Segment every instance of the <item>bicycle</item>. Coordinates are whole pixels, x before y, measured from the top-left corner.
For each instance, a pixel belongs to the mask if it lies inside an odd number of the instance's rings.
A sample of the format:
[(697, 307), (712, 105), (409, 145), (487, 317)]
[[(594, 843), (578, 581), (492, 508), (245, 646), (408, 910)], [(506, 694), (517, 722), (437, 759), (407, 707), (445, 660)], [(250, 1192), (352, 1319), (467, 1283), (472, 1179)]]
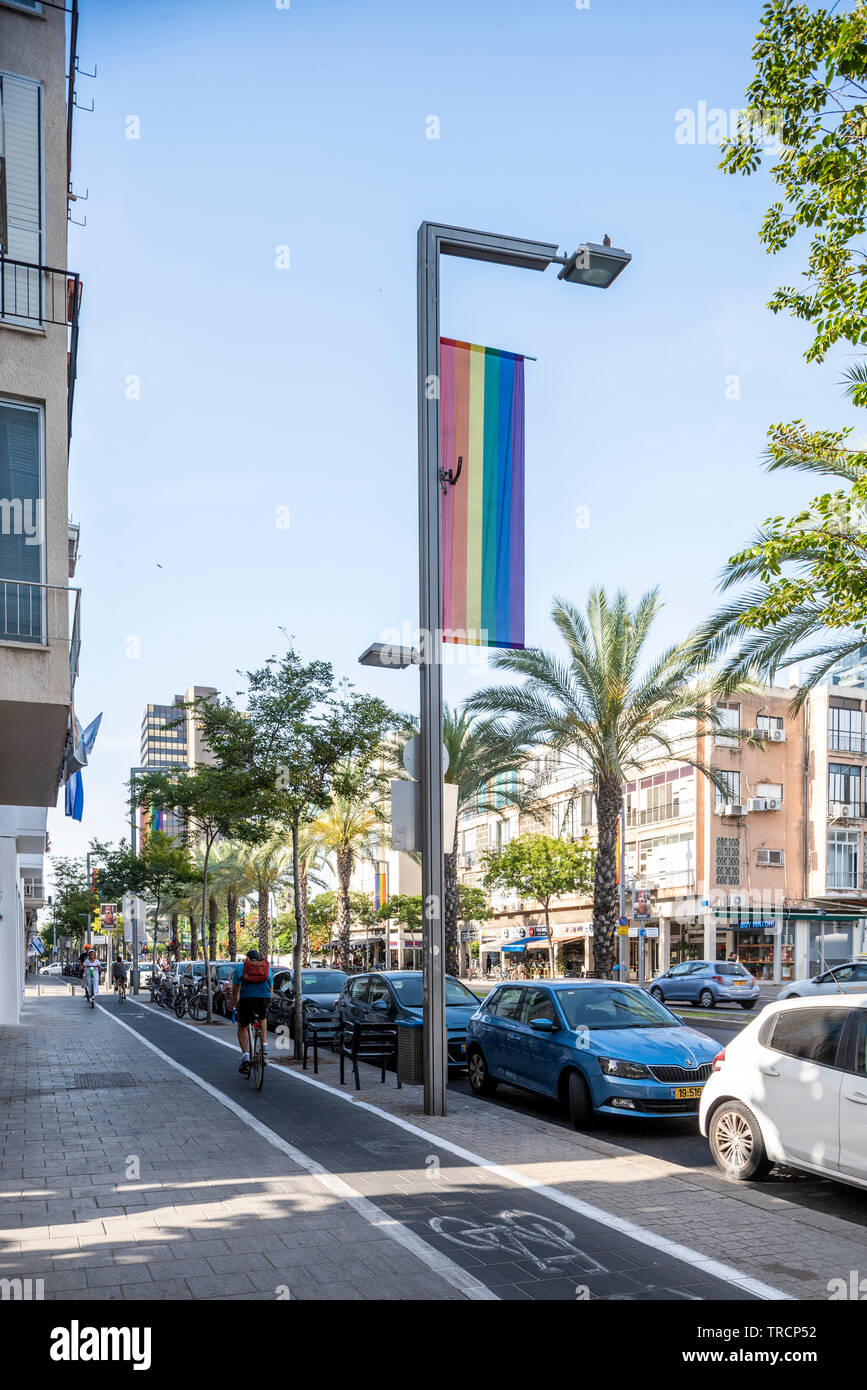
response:
[(176, 988), (174, 993), (173, 1006), (175, 1014), (178, 1019), (182, 1019), (188, 1008), (189, 1001), (194, 992), (194, 987), (191, 981), (183, 979)]
[[(191, 1018), (195, 1021), (202, 1021), (207, 1015), (207, 991), (204, 981), (195, 988), (190, 990), (187, 1002), (187, 1010)], [(212, 994), (212, 1009), (213, 1007), (213, 992)]]
[[(267, 1028), (266, 1020), (254, 1019), (248, 1026), (248, 1038), (250, 1058), (248, 1077), (253, 1080), (257, 1091), (261, 1090), (263, 1085), (266, 1062), (264, 1051), (263, 1028)], [(237, 1009), (232, 1013), (232, 1022), (236, 1021)]]
[(126, 997), (126, 980), (123, 978), (118, 978), (115, 982), (115, 988), (118, 998), (118, 1004), (119, 1008), (125, 1001)]

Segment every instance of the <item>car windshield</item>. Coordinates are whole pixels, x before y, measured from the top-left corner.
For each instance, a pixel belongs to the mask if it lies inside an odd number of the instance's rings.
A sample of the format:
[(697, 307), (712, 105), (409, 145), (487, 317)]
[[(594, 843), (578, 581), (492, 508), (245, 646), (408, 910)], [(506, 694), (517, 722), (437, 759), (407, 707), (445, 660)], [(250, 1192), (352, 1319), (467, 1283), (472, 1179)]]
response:
[[(413, 1008), (423, 1008), (423, 981), (421, 973), (412, 975), (388, 977), (399, 1003), (406, 1007)], [(445, 986), (445, 1006), (465, 1006), (470, 1005), (474, 1008), (478, 1007), (479, 999), (459, 981), (451, 977), (446, 977)]]
[(231, 978), (235, 969), (234, 963), (225, 963), (217, 965), (217, 978), (223, 980)]
[(671, 1012), (649, 995), (638, 989), (591, 986), (558, 990), (556, 996), (571, 1028), (605, 1029), (680, 1026), (679, 1021)]
[(302, 973), (302, 991), (309, 993), (340, 993), (347, 978), (342, 972), (323, 970)]

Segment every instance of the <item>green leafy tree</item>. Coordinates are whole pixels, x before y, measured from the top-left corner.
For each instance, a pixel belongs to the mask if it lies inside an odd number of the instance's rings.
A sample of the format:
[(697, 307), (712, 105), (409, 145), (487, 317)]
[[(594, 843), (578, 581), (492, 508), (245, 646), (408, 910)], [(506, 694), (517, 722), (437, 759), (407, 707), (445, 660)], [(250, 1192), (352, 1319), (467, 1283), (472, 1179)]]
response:
[[(598, 833), (594, 875), (594, 955), (603, 974), (611, 972), (619, 903), (616, 869), (616, 836), (624, 783), (663, 761), (676, 760), (696, 767), (722, 789), (720, 774), (676, 748), (684, 732), (709, 733), (721, 728), (716, 679), (707, 675), (710, 659), (706, 646), (692, 633), (648, 662), (647, 648), (660, 603), (657, 590), (651, 590), (632, 608), (624, 591), (610, 598), (602, 588), (591, 590), (584, 614), (565, 599), (554, 599), (552, 618), (566, 648), (565, 659), (534, 649), (497, 652), (492, 665), (517, 677), (519, 682), (478, 691), (467, 703), (470, 709), (510, 720), (513, 736), (528, 747), (547, 744), (578, 782), (591, 777), (597, 802)], [(746, 731), (725, 731), (744, 743), (753, 741)]]
[(384, 782), (382, 776), (369, 765), (351, 767), (344, 762), (337, 773), (337, 787), (328, 806), (313, 823), (312, 836), (324, 855), (334, 855), (337, 883), (337, 928), (340, 968), (346, 972), (349, 967), (351, 916), (350, 880), (357, 859), (373, 860), (384, 835), (387, 822)]
[(100, 888), (105, 898), (119, 902), (126, 893), (141, 898), (149, 905), (153, 920), (152, 967), (156, 965), (160, 915), (168, 901), (189, 888), (198, 878), (185, 846), (179, 846), (174, 838), (161, 831), (151, 831), (144, 842), (140, 854), (136, 854), (126, 841), (115, 847), (94, 842), (91, 848), (101, 861)]
[[(752, 123), (743, 122), (723, 148), (722, 168), (731, 173), (752, 174), (771, 153), (770, 177), (784, 195), (767, 209), (759, 237), (770, 253), (782, 252), (805, 228), (811, 239), (803, 287), (780, 286), (768, 305), (774, 312), (787, 311), (810, 324), (814, 334), (806, 359), (820, 361), (838, 340), (856, 344), (867, 342), (867, 264), (864, 245), (867, 204), (867, 7), (859, 0), (850, 10), (817, 8), (790, 0), (772, 0), (765, 4), (753, 50), (755, 70), (746, 92)], [(867, 380), (863, 379), (858, 403), (867, 404)]]
[(384, 922), (398, 922), (414, 932), (422, 931), (423, 922), (422, 895), (403, 895), (395, 894), (378, 910), (377, 919)]
[(57, 857), (52, 860), (53, 883), (52, 924), (56, 938), (61, 935), (72, 937), (76, 943), (83, 944), (89, 929), (92, 907), (92, 894), (87, 879), (85, 860), (67, 857)]
[(550, 906), (552, 899), (569, 894), (591, 893), (593, 887), (595, 853), (588, 836), (573, 842), (535, 832), (517, 837), (501, 849), (485, 855), (485, 882), (489, 887), (513, 890), (523, 897), (532, 899), (543, 905), (551, 976), (555, 974), (553, 937), (550, 926)]

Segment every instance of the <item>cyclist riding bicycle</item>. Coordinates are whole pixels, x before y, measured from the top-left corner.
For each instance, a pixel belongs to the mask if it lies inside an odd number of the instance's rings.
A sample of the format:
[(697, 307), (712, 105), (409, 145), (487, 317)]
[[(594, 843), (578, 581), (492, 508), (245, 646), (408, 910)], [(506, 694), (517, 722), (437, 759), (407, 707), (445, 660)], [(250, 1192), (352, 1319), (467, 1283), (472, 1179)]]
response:
[(83, 971), (85, 998), (93, 1007), (93, 1001), (98, 993), (99, 983), (99, 967), (95, 953), (92, 949), (88, 954), (84, 964)]
[[(272, 994), (273, 974), (267, 962), (256, 949), (251, 949), (243, 961), (237, 963), (233, 976), (233, 996), (236, 1012), (238, 1041), (242, 1052), (242, 1059), (239, 1072), (248, 1076), (250, 1069), (250, 1023), (255, 1019), (266, 1020), (269, 1000)], [(263, 1037), (263, 1053), (268, 1056), (266, 1024)]]
[(127, 981), (127, 968), (125, 962), (119, 958), (113, 962), (112, 972), (114, 987), (116, 992), (120, 989), (121, 984), (125, 992)]

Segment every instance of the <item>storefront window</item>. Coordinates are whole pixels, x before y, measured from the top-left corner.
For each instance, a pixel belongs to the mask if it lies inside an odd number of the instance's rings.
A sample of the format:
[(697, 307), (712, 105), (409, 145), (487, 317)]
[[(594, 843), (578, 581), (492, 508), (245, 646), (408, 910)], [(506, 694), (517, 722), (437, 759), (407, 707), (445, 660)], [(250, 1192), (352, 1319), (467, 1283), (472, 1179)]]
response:
[(809, 973), (811, 977), (837, 965), (844, 963), (852, 958), (853, 948), (853, 928), (833, 922), (812, 921), (809, 925)]

